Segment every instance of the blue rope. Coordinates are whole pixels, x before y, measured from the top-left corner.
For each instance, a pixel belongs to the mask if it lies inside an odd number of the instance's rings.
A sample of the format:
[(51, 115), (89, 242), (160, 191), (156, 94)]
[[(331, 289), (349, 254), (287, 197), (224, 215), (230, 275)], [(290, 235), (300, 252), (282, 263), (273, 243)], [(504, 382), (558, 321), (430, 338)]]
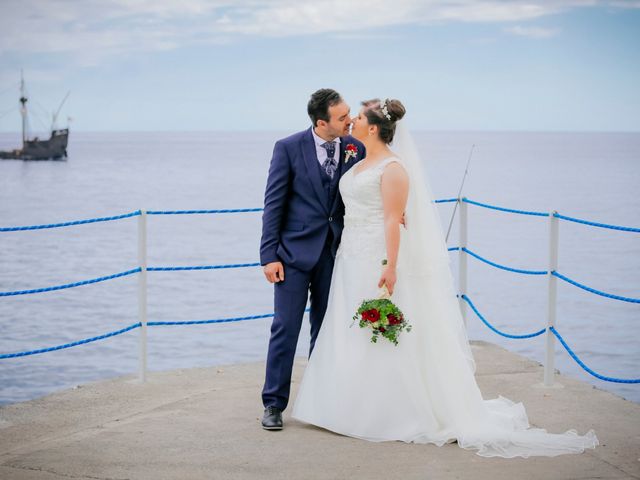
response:
[[(552, 216), (565, 220), (597, 227), (605, 228), (623, 231), (636, 232), (640, 232), (640, 228), (627, 227), (608, 224), (589, 221), (567, 216), (554, 212)], [(549, 214), (545, 212), (518, 210), (495, 206), (471, 200), (465, 197), (463, 197), (462, 201), (475, 205), (491, 209), (513, 213), (537, 216), (549, 216)], [(453, 201), (457, 199), (444, 200), (447, 201)]]
[[(250, 316), (219, 319), (207, 320), (185, 321), (156, 321), (148, 322), (147, 325), (152, 326), (182, 325), (210, 324), (221, 323), (235, 322), (249, 320), (260, 319), (272, 317), (276, 314), (271, 313), (269, 314), (265, 314)], [(307, 308), (304, 312), (307, 313), (311, 310)]]
[(546, 275), (548, 271), (517, 269), (501, 265), (494, 262), (490, 261), (471, 251), (465, 247), (463, 247), (462, 250), (467, 253), (480, 260), (488, 264), (501, 269), (513, 272), (532, 275)]
[(545, 212), (528, 211), (522, 210), (510, 209), (491, 205), (474, 201), (467, 198), (463, 197), (462, 201), (468, 203), (479, 206), (491, 209), (513, 213), (528, 215), (539, 216), (548, 216), (549, 214)]
[[(592, 370), (581, 361), (568, 345), (562, 337), (552, 325), (549, 329), (558, 339), (573, 359), (586, 371), (595, 377), (605, 381), (631, 384), (640, 383), (640, 379), (623, 379), (604, 376)], [(518, 339), (529, 338), (537, 336), (546, 332), (546, 327), (534, 333), (526, 335), (513, 335), (502, 332), (488, 323), (488, 322), (479, 312), (475, 306), (467, 296), (463, 294), (462, 297), (471, 307), (478, 317), (493, 331), (504, 337)]]
[(467, 296), (463, 294), (462, 297), (471, 307), (476, 314), (483, 322), (489, 328), (496, 333), (507, 338), (516, 339), (521, 339), (530, 338), (538, 336), (542, 334), (547, 330), (544, 328), (536, 332), (529, 334), (519, 335), (515, 335), (506, 333), (499, 330), (493, 326), (485, 319), (472, 302)]
[(141, 211), (140, 210), (130, 213), (121, 215), (80, 220), (67, 222), (54, 224), (49, 224), (15, 227), (4, 227), (0, 228), (0, 232), (8, 232), (29, 230), (33, 230), (54, 228), (91, 223), (111, 221), (141, 215)]
[(622, 383), (631, 384), (640, 383), (640, 379), (622, 379), (613, 377), (609, 377), (599, 374), (592, 370), (581, 361), (579, 357), (575, 354), (562, 337), (552, 325), (549, 329), (561, 343), (570, 355), (582, 368), (593, 376), (602, 380), (618, 383)]
[[(31, 294), (71, 288), (89, 284), (95, 283), (112, 279), (141, 272), (141, 267), (116, 274), (78, 282), (57, 286), (29, 290), (0, 292), (0, 297), (7, 296)], [(210, 265), (200, 266), (172, 267), (148, 267), (146, 271), (180, 271), (203, 270), (222, 269), (260, 266), (260, 263), (245, 263), (243, 264)]]
[(242, 264), (234, 264), (216, 265), (194, 266), (172, 267), (148, 267), (146, 271), (178, 271), (201, 270), (221, 269), (236, 268), (251, 267), (260, 266), (260, 263), (246, 263)]
[(605, 297), (615, 299), (632, 303), (640, 303), (640, 299), (615, 295), (594, 289), (579, 283), (555, 271), (550, 272), (555, 276), (586, 291)]
[[(640, 299), (616, 295), (597, 290), (577, 282), (553, 270), (551, 274), (565, 281), (589, 292), (609, 298), (615, 299), (632, 303), (640, 303)], [(488, 264), (504, 270), (520, 273), (534, 275), (546, 275), (548, 271), (523, 270), (504, 266), (488, 260), (464, 247), (461, 250)], [(459, 247), (453, 247), (448, 249), (450, 250), (459, 249)]]
[[(52, 347), (14, 353), (4, 354), (0, 354), (0, 359), (10, 358), (31, 355), (69, 348), (75, 346), (92, 342), (121, 334), (133, 329), (138, 328), (142, 326), (140, 322), (121, 329), (98, 336), (61, 345)], [(273, 317), (275, 313), (240, 317), (207, 320), (187, 321), (157, 321), (147, 322), (148, 326), (186, 325), (207, 324), (235, 322)], [(309, 312), (309, 309), (305, 309), (305, 312)]]
[(191, 214), (211, 214), (234, 213), (257, 212), (264, 210), (261, 208), (250, 208), (248, 209), (226, 209), (204, 210), (184, 210), (162, 211), (147, 211), (147, 214), (152, 215), (168, 215)]
[(138, 328), (142, 325), (138, 322), (122, 329), (101, 335), (57, 346), (15, 353), (4, 354), (0, 354), (0, 359), (12, 358), (42, 353), (69, 348), (75, 346), (92, 342), (110, 337), (121, 334), (133, 329)]
[[(84, 224), (117, 220), (141, 215), (141, 211), (139, 210), (127, 214), (58, 223), (15, 227), (0, 227), (0, 232), (7, 232), (46, 229), (63, 227)], [(263, 208), (249, 208), (247, 209), (219, 209), (197, 210), (176, 210), (160, 211), (154, 210), (145, 212), (150, 215), (167, 215), (190, 214), (214, 214), (235, 213), (258, 212), (263, 211)], [(556, 212), (553, 215), (558, 218), (588, 225), (604, 228), (633, 232), (640, 232), (640, 228), (626, 227), (589, 221), (563, 215)], [(487, 204), (471, 200), (463, 196), (462, 201), (475, 205), (491, 209), (519, 214), (539, 216), (548, 216), (547, 212), (540, 212), (511, 209)], [(450, 198), (446, 199), (437, 199), (433, 201), (436, 203), (457, 202), (459, 198)]]
[(456, 251), (460, 250), (460, 247), (450, 247), (449, 246), (448, 251)]
[(558, 218), (578, 223), (580, 223), (592, 226), (617, 230), (635, 232), (640, 232), (640, 228), (636, 228), (619, 226), (601, 223), (593, 222), (563, 215), (556, 212), (553, 215)]
[(137, 266), (137, 268), (111, 275), (73, 283), (56, 286), (37, 289), (5, 292), (0, 292), (0, 297), (7, 296), (21, 295), (39, 293), (70, 288), (109, 280), (141, 272), (141, 268)]
[(234, 322), (266, 318), (272, 317), (275, 315), (272, 313), (270, 314), (256, 315), (252, 316), (240, 317), (221, 319), (207, 320), (187, 321), (155, 321), (146, 323), (150, 326), (182, 325), (210, 324)]

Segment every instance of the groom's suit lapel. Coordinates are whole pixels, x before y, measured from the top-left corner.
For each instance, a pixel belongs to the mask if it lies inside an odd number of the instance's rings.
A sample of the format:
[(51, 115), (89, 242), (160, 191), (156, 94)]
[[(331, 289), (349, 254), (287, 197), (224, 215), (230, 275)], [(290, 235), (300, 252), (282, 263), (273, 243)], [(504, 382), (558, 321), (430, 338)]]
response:
[(325, 194), (320, 175), (320, 171), (316, 164), (318, 163), (315, 144), (310, 127), (303, 136), (302, 143), (302, 148), (304, 163), (307, 171), (308, 177), (317, 196), (318, 200), (328, 215), (325, 198)]

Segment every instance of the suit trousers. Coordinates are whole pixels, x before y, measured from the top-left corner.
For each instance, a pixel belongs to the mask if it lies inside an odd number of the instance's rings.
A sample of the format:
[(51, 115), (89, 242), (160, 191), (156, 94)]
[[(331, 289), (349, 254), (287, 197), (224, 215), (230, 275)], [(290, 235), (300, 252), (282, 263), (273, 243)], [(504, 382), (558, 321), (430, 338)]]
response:
[(330, 230), (317, 264), (309, 271), (302, 271), (290, 265), (283, 265), (285, 280), (274, 284), (274, 318), (272, 324), (266, 366), (265, 384), (262, 393), (263, 407), (273, 406), (283, 411), (288, 406), (293, 363), (308, 296), (310, 300), (310, 318), (311, 336), (309, 352), (310, 357), (326, 311), (333, 268), (335, 260), (331, 252), (332, 234)]

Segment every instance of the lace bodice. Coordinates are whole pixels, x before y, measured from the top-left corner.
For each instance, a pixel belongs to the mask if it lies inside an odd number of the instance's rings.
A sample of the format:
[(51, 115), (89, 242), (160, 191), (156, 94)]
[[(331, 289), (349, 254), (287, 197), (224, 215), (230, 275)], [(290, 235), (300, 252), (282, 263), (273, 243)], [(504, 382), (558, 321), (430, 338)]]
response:
[(339, 185), (340, 192), (345, 206), (344, 225), (341, 242), (336, 255), (361, 256), (381, 260), (386, 257), (386, 251), (384, 231), (384, 216), (381, 189), (381, 179), (384, 167), (390, 163), (399, 160), (393, 156), (383, 160), (373, 167), (369, 167), (362, 171), (356, 172), (357, 165), (350, 169), (341, 179)]

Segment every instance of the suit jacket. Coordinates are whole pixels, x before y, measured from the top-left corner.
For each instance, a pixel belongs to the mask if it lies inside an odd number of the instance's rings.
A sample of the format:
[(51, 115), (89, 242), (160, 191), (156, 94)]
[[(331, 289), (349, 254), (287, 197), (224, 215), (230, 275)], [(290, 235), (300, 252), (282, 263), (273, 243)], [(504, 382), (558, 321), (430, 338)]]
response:
[[(326, 204), (316, 150), (311, 128), (275, 142), (265, 193), (260, 252), (260, 261), (262, 265), (276, 261), (280, 261), (304, 271), (310, 270), (317, 262), (330, 229), (333, 234), (331, 253), (335, 256), (340, 240), (343, 227), (344, 205), (338, 190), (329, 209)], [(350, 136), (341, 137), (338, 165), (336, 175), (340, 177), (366, 155), (364, 144)], [(345, 149), (350, 144), (356, 145), (358, 153), (345, 163)]]

